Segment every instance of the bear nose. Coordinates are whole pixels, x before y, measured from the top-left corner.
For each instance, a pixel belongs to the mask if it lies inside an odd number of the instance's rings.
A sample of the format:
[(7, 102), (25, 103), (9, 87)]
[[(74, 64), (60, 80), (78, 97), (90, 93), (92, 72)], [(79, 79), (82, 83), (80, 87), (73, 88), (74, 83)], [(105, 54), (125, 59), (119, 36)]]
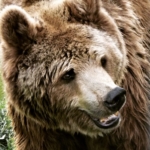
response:
[(106, 96), (104, 100), (104, 105), (110, 110), (114, 112), (118, 111), (123, 105), (125, 102), (125, 97), (126, 93), (125, 89), (118, 87), (116, 87), (116, 88), (110, 91)]

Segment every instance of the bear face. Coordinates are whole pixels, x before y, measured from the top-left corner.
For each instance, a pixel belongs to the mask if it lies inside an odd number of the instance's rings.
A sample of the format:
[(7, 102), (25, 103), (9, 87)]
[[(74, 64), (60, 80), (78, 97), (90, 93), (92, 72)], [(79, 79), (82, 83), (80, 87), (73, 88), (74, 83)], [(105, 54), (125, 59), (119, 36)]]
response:
[[(79, 3), (75, 4), (68, 1), (49, 4), (46, 0), (45, 2), (39, 2), (43, 10), (35, 13), (36, 19), (20, 7), (16, 6), (9, 6), (4, 9), (1, 14), (0, 31), (3, 54), (3, 74), (9, 99), (9, 104), (16, 109), (15, 111), (22, 114), (28, 118), (34, 121), (39, 125), (48, 128), (57, 129), (61, 129), (72, 133), (79, 132), (86, 135), (94, 136), (101, 135), (102, 132), (106, 133), (112, 130), (118, 126), (121, 120), (121, 116), (115, 113), (121, 109), (125, 102), (125, 90), (119, 87), (126, 67), (127, 61), (124, 43), (121, 34), (113, 21), (109, 24), (110, 16), (102, 9), (99, 13), (98, 2), (93, 1), (93, 6), (96, 12), (91, 12), (88, 17), (88, 7), (82, 8)], [(101, 23), (94, 20), (100, 15), (104, 15), (106, 19), (100, 21), (106, 22), (106, 26), (101, 27)], [(109, 28), (112, 27), (111, 31), (107, 32), (105, 28)], [(83, 20), (80, 20), (80, 15), (82, 16)], [(85, 1), (89, 7), (88, 1), (86, 1)], [(79, 16), (76, 10), (79, 10)], [(87, 14), (84, 20), (84, 17)]]

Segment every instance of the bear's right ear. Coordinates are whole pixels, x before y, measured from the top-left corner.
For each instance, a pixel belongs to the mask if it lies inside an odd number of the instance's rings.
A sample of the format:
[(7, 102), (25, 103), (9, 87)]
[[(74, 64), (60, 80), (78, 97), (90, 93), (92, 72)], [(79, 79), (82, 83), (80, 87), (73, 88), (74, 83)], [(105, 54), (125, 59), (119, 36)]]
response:
[[(34, 19), (25, 11), (21, 8), (17, 6), (13, 5), (9, 6), (8, 6), (2, 10), (0, 17), (0, 36), (3, 44), (5, 45), (7, 53), (9, 53), (9, 49), (7, 48), (10, 48), (10, 53), (13, 53), (14, 50), (15, 55), (16, 54), (21, 54), (23, 50), (25, 50), (30, 44), (32, 42), (36, 35), (41, 29), (42, 28), (39, 22)], [(12, 50), (13, 48), (13, 51)], [(5, 54), (5, 51), (4, 52)]]

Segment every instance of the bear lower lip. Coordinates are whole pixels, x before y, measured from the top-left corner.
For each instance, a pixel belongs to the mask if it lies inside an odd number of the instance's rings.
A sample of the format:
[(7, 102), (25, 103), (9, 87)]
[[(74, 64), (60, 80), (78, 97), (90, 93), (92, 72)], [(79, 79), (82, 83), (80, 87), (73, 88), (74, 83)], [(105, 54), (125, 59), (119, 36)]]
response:
[(108, 129), (114, 127), (115, 127), (119, 124), (120, 118), (120, 116), (118, 112), (115, 114), (113, 114), (106, 118), (100, 119), (92, 118), (93, 122), (100, 128), (104, 129)]

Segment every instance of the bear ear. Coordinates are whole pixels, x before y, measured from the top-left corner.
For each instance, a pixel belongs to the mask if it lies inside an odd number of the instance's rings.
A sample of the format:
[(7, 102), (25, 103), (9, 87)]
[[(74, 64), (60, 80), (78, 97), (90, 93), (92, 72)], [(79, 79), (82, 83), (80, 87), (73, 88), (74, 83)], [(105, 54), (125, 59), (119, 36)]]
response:
[(39, 22), (35, 20), (25, 11), (21, 8), (17, 6), (11, 5), (12, 6), (8, 6), (2, 10), (0, 17), (0, 33), (1, 39), (4, 44), (7, 48), (7, 52), (8, 51), (8, 47), (17, 50), (17, 54), (20, 54), (32, 42), (36, 35), (38, 31), (40, 31), (42, 27), (41, 26)]
[(77, 21), (79, 21), (82, 22), (80, 21), (87, 22), (85, 21), (90, 22), (94, 22), (98, 19), (96, 18), (99, 14), (101, 4), (101, 0), (67, 0), (66, 3), (67, 7), (68, 6), (70, 13), (71, 19), (72, 17)]

